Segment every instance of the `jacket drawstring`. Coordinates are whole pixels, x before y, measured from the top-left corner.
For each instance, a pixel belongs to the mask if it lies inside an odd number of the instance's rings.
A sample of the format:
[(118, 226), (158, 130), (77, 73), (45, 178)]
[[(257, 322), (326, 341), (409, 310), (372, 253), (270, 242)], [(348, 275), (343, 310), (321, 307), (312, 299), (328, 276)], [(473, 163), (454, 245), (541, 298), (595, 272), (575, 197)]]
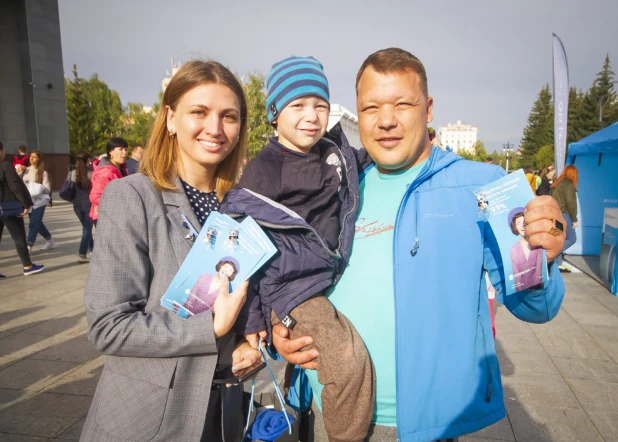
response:
[(418, 227), (418, 214), (419, 196), (419, 192), (414, 192), (415, 200), (415, 205), (414, 209), (415, 213), (415, 225), (414, 227), (416, 232), (414, 245), (411, 251), (410, 252), (413, 257), (417, 254), (419, 247), (420, 240), (418, 234), (419, 236)]

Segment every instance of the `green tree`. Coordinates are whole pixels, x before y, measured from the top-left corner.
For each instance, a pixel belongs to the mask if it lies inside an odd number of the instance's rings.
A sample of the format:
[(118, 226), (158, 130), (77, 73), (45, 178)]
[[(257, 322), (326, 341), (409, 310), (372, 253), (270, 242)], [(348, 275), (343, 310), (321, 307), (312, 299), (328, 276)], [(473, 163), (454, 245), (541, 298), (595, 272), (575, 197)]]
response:
[(95, 143), (94, 133), (92, 129), (94, 122), (94, 113), (87, 96), (86, 85), (84, 80), (78, 76), (75, 63), (72, 70), (73, 78), (69, 79), (65, 76), (65, 92), (67, 108), (67, 115), (68, 129), (70, 153), (74, 155), (81, 150), (91, 151)]
[(553, 112), (552, 95), (547, 83), (541, 90), (528, 118), (528, 123), (524, 131), (524, 135), (521, 144), (523, 148), (523, 152), (521, 160), (522, 167), (530, 166), (534, 166), (535, 161), (535, 157), (541, 147), (549, 144), (553, 144), (554, 140), (553, 127)]
[(121, 101), (117, 92), (109, 88), (106, 83), (99, 79), (97, 74), (93, 74), (86, 83), (87, 96), (94, 114), (93, 130), (95, 139), (94, 151), (98, 153), (105, 152), (105, 147), (109, 138), (120, 135), (122, 130), (122, 121), (123, 111)]
[(596, 115), (598, 122), (599, 114), (602, 111), (602, 120), (598, 124), (598, 129), (603, 128), (613, 123), (612, 119), (613, 115), (613, 106), (615, 105), (617, 96), (614, 86), (614, 80), (615, 74), (611, 67), (611, 64), (609, 54), (606, 54), (605, 60), (601, 71), (597, 73), (597, 76), (590, 91), (590, 95), (593, 101), (597, 104)]
[(141, 145), (142, 147), (146, 147), (155, 118), (156, 114), (154, 111), (150, 112), (145, 112), (142, 104), (129, 102), (126, 107), (123, 119), (124, 128), (123, 129), (123, 137), (126, 139), (130, 146)]
[(251, 73), (246, 81), (242, 82), (247, 101), (248, 111), (248, 155), (249, 159), (253, 158), (268, 143), (268, 138), (274, 134), (274, 130), (272, 126), (268, 121), (266, 111), (266, 103), (265, 80), (264, 76), (259, 73)]
[(540, 148), (538, 152), (535, 156), (535, 165), (536, 169), (540, 169), (544, 167), (554, 163), (554, 145), (545, 145)]
[(65, 91), (70, 149), (73, 154), (80, 150), (86, 150), (92, 153), (100, 153), (105, 151), (105, 146), (109, 137), (121, 135), (122, 126), (122, 107), (118, 93), (112, 90), (95, 74), (88, 80), (79, 77), (76, 67), (74, 64), (71, 79), (65, 77)]

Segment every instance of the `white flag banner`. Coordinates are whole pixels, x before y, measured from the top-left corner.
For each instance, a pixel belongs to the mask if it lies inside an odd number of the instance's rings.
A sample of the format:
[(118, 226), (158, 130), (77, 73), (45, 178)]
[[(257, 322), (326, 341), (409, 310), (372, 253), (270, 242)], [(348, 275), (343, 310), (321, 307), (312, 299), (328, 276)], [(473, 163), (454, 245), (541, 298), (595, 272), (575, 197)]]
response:
[(552, 34), (553, 38), (553, 89), (554, 111), (554, 142), (555, 164), (556, 178), (560, 175), (565, 165), (566, 153), (567, 125), (568, 118), (569, 84), (568, 64), (565, 49), (560, 39), (556, 34)]

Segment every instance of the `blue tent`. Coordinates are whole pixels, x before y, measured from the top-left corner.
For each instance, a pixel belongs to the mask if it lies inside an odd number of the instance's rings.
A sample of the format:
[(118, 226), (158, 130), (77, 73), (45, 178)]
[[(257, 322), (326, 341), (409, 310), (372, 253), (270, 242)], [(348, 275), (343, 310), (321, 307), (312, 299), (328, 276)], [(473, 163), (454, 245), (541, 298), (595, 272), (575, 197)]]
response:
[(601, 248), (602, 227), (605, 207), (618, 207), (618, 122), (608, 127), (590, 135), (577, 142), (569, 144), (567, 162), (577, 167), (579, 176), (578, 191), (578, 215), (577, 242), (567, 250), (567, 254), (578, 255), (599, 255)]

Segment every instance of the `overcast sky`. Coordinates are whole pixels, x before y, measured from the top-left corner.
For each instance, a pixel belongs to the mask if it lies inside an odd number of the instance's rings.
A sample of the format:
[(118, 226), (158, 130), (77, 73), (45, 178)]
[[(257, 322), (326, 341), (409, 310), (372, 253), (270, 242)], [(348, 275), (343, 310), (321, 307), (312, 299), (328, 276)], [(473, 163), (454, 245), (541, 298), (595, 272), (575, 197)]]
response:
[(69, 75), (74, 62), (83, 78), (95, 73), (120, 94), (123, 104), (134, 100), (149, 106), (155, 102), (172, 57), (183, 62), (193, 58), (214, 58), (242, 74), (256, 70), (267, 74), (272, 63), (292, 54), (317, 57), (323, 64), (330, 83), (331, 101), (355, 111), (354, 77), (366, 56), (379, 49), (396, 46), (409, 50), (423, 61), (428, 73), (429, 92), (435, 99), (433, 127), (461, 120), (479, 127), (479, 138), (484, 141), (489, 151), (500, 149), (504, 142), (519, 143), (531, 107), (542, 86), (551, 82), (551, 33), (559, 34), (566, 48), (570, 71), (570, 84), (588, 90), (601, 67), (606, 53), (610, 54), (614, 70), (618, 72), (618, 1), (614, 0), (472, 0), (456, 2), (372, 0), (315, 0), (309, 1), (281, 0), (212, 1), (202, 0), (59, 0), (64, 68)]

